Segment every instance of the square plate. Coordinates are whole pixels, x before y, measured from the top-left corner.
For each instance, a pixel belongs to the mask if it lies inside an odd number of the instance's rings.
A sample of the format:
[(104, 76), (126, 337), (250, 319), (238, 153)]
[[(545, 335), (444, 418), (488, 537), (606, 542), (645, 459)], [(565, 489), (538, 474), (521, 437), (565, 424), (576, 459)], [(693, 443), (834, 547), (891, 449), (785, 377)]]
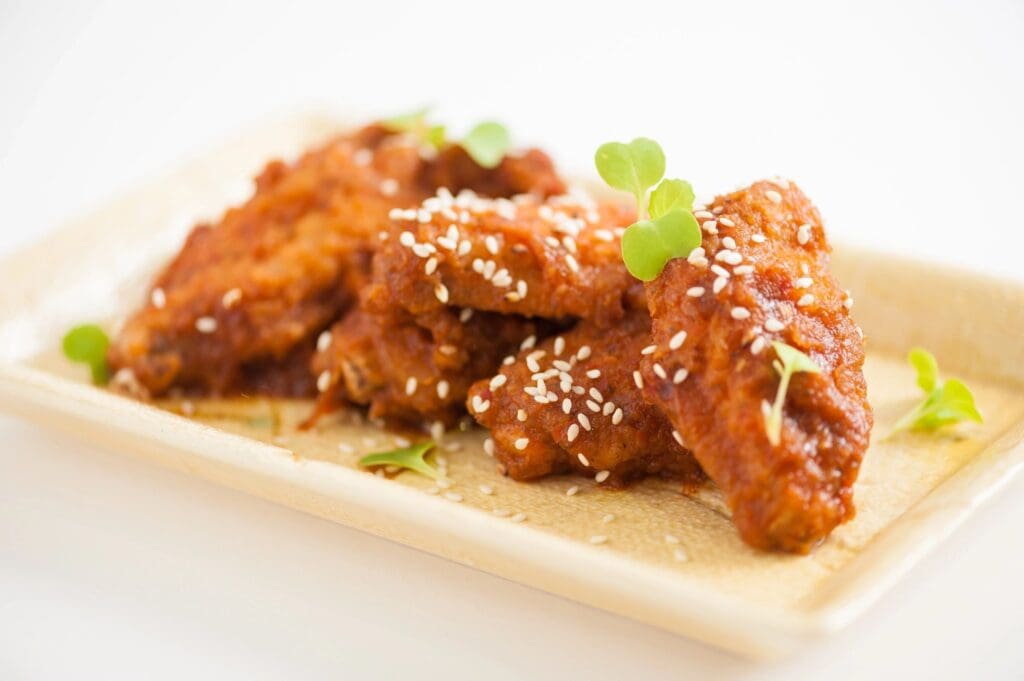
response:
[[(483, 430), (447, 434), (441, 449), (456, 485), (437, 494), (429, 480), (407, 472), (388, 480), (357, 469), (356, 459), (390, 444), (395, 437), (374, 427), (354, 411), (330, 418), (310, 434), (295, 426), (308, 413), (309, 403), (268, 400), (138, 403), (90, 386), (82, 368), (67, 364), (57, 350), (62, 333), (73, 324), (90, 320), (117, 320), (139, 303), (152, 273), (177, 249), (191, 225), (246, 197), (252, 188), (248, 180), (269, 157), (291, 155), (345, 127), (333, 117), (309, 115), (270, 123), (77, 221), (0, 264), (5, 285), (0, 292), (0, 407), (238, 489), (527, 584), (753, 656), (777, 656), (849, 623), (1022, 467), (1024, 451), (1024, 286), (866, 251), (839, 247), (834, 258), (834, 272), (856, 297), (855, 315), (869, 340), (866, 373), (877, 426), (854, 493), (859, 513), (808, 557), (763, 554), (746, 547), (737, 536), (719, 492), (711, 485), (681, 495), (675, 483), (647, 480), (623, 492), (600, 489), (591, 481), (565, 475), (523, 485), (502, 477), (482, 450)], [(917, 343), (935, 351), (943, 370), (967, 378), (986, 417), (985, 425), (966, 425), (937, 434), (884, 437), (919, 395), (904, 352)], [(590, 543), (599, 534), (607, 543)]]

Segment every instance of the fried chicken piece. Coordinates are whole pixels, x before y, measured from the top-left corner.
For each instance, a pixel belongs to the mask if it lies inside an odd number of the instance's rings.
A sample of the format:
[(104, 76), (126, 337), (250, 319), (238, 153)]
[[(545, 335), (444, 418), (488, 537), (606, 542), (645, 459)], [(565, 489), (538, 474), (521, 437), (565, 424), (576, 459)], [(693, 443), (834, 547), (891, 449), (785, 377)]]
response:
[(692, 456), (674, 440), (669, 422), (659, 410), (645, 403), (639, 389), (634, 384), (633, 372), (638, 368), (641, 349), (651, 343), (651, 320), (644, 310), (633, 311), (611, 328), (603, 329), (585, 320), (563, 335), (549, 338), (535, 347), (528, 342), (513, 363), (503, 366), (499, 374), (474, 384), (467, 407), (479, 423), (492, 431), (494, 455), (505, 473), (520, 481), (552, 474), (574, 471), (614, 486), (651, 474), (696, 481), (702, 473)]
[[(753, 547), (805, 553), (839, 524), (853, 517), (852, 487), (868, 443), (872, 420), (863, 373), (863, 340), (849, 313), (850, 300), (829, 272), (829, 248), (818, 211), (794, 184), (766, 181), (717, 199), (707, 210), (695, 213), (705, 233), (702, 250), (669, 262), (660, 276), (645, 287), (652, 317), (655, 349), (643, 358), (644, 397), (666, 414), (710, 478), (722, 488), (742, 538)], [(763, 406), (773, 401), (780, 379), (771, 366), (776, 356), (769, 342), (780, 340), (808, 354), (822, 372), (794, 374), (785, 399), (781, 443), (773, 447), (767, 436)]]
[(448, 305), (552, 319), (572, 317), (591, 319), (605, 327), (624, 315), (624, 297), (632, 282), (621, 260), (619, 240), (622, 225), (629, 224), (633, 214), (619, 204), (595, 204), (586, 196), (560, 196), (544, 201), (532, 196), (490, 200), (465, 192), (456, 197), (442, 190), (416, 210), (393, 211), (394, 222), (389, 239), (377, 256), (386, 263), (385, 274), (392, 297), (415, 315)]
[(380, 126), (370, 126), (350, 135), (339, 137), (290, 164), (272, 161), (256, 180), (256, 194), (243, 205), (228, 210), (217, 224), (196, 227), (176, 257), (155, 281), (148, 304), (131, 316), (111, 347), (108, 358), (113, 370), (129, 369), (150, 394), (158, 395), (173, 387), (206, 394), (235, 393), (252, 385), (279, 386), (279, 380), (261, 380), (259, 372), (275, 372), (299, 344), (312, 345), (314, 338), (356, 301), (358, 290), (367, 277), (368, 263), (393, 207), (415, 206), (436, 191), (435, 180), (476, 182), (483, 189), (509, 195), (532, 191), (562, 191), (562, 186), (547, 156), (536, 150), (504, 159), (497, 169), (468, 171), (460, 154), (445, 149), (434, 160), (426, 160), (406, 136), (390, 134)]
[(382, 287), (371, 287), (359, 305), (351, 310), (322, 337), (313, 364), (321, 394), (315, 418), (348, 402), (370, 406), (370, 416), (415, 425), (439, 421), (449, 428), (464, 414), (464, 405), (469, 387), (475, 380), (493, 373), (504, 357), (515, 352), (525, 338), (547, 329), (548, 324), (517, 316), (443, 308), (414, 316), (379, 297), (387, 295)]

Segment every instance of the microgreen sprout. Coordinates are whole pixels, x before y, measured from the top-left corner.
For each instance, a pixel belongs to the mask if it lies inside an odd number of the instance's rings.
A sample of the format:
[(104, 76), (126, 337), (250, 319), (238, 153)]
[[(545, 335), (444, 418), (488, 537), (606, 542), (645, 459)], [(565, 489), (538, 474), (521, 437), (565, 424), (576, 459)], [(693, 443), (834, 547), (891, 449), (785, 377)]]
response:
[[(502, 124), (492, 121), (485, 121), (474, 126), (458, 144), (463, 147), (473, 160), (484, 168), (493, 168), (499, 165), (511, 145), (511, 139), (508, 131)], [(382, 121), (382, 125), (390, 131), (404, 133), (412, 136), (423, 146), (439, 149), (447, 142), (445, 125), (433, 124), (428, 120), (428, 109), (424, 108), (419, 110)]]
[(493, 168), (498, 166), (510, 147), (511, 141), (508, 130), (498, 122), (486, 121), (475, 126), (462, 140), (460, 144), (473, 159), (476, 163), (485, 168)]
[(106, 384), (109, 379), (109, 370), (106, 359), (106, 355), (109, 344), (109, 340), (105, 332), (96, 324), (86, 324), (72, 328), (63, 338), (62, 347), (64, 355), (70, 360), (74, 362), (87, 364), (90, 368), (93, 383), (97, 385)]
[(670, 259), (688, 256), (701, 242), (700, 226), (692, 214), (694, 196), (692, 188), (686, 181), (674, 179), (662, 180), (665, 170), (665, 155), (657, 142), (647, 138), (638, 138), (628, 143), (612, 142), (601, 145), (595, 155), (595, 165), (603, 180), (611, 187), (631, 193), (636, 200), (638, 221), (626, 228), (621, 244), (623, 260), (632, 276), (644, 281), (650, 281), (656, 278)]
[(893, 433), (905, 430), (920, 430), (931, 431), (948, 424), (969, 420), (981, 423), (983, 419), (975, 404), (974, 396), (962, 381), (952, 378), (943, 381), (939, 380), (938, 367), (935, 357), (925, 349), (917, 347), (908, 352), (908, 361), (917, 371), (917, 384), (926, 394), (924, 399), (896, 423)]
[(778, 359), (773, 360), (772, 366), (779, 375), (780, 379), (774, 402), (770, 410), (765, 415), (765, 428), (770, 443), (774, 446), (778, 445), (781, 438), (782, 410), (792, 375), (796, 373), (820, 373), (820, 369), (817, 364), (804, 353), (780, 341), (776, 341), (772, 343)]
[(382, 121), (382, 125), (390, 131), (409, 134), (417, 140), (421, 145), (438, 149), (445, 143), (445, 126), (428, 123), (428, 109), (424, 108), (410, 113), (401, 115)]
[(424, 455), (436, 446), (433, 441), (428, 440), (403, 448), (370, 454), (361, 458), (358, 462), (359, 466), (365, 467), (388, 466), (397, 466), (401, 468), (411, 470), (436, 480), (444, 478), (443, 474), (425, 461)]

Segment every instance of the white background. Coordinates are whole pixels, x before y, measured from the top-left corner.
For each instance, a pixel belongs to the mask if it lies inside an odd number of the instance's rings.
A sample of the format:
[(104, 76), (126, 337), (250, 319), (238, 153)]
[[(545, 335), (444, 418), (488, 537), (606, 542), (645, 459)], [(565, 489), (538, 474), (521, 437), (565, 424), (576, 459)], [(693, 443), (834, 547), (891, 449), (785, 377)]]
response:
[[(591, 152), (600, 142), (643, 134), (662, 141), (671, 170), (708, 194), (772, 173), (796, 178), (823, 209), (834, 238), (1023, 279), (1020, 199), (1024, 168), (1024, 2), (687, 3), (560, 6), (555, 3), (350, 3), (128, 4), (0, 2), (0, 254), (9, 251), (262, 118), (317, 106), (358, 114), (391, 114), (433, 102), (438, 117), (459, 130), (484, 117), (504, 120), (520, 141), (544, 144), (570, 170), (589, 172)], [(851, 630), (789, 661), (767, 665), (749, 663), (673, 635), (512, 584), (426, 555), (0, 417), (0, 678), (556, 678), (1024, 678), (1024, 480), (1018, 480)]]

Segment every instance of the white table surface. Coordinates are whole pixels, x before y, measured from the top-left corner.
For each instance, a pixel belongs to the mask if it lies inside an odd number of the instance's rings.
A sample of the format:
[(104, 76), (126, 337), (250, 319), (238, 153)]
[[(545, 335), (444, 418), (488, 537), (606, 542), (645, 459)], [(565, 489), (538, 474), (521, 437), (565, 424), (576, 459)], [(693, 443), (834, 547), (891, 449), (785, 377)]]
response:
[[(668, 151), (670, 170), (709, 193), (776, 172), (797, 179), (822, 208), (834, 237), (1023, 279), (1020, 198), (1024, 179), (1024, 2), (1002, 2), (669, 4), (563, 8), (551, 3), (440, 3), (298, 6), (288, 2), (253, 6), (36, 3), (0, 1), (0, 253), (7, 253), (57, 227), (61, 220), (102, 202), (262, 117), (314, 106), (384, 115), (433, 102), (440, 118), (459, 128), (485, 117), (501, 118), (521, 140), (542, 143), (570, 170), (587, 171), (597, 143), (643, 134), (658, 138)], [(1017, 480), (850, 630), (789, 661), (754, 664), (659, 630), (520, 586), (360, 533), (0, 416), (0, 678), (567, 678), (853, 679), (857, 678), (1024, 679), (1024, 480)]]

